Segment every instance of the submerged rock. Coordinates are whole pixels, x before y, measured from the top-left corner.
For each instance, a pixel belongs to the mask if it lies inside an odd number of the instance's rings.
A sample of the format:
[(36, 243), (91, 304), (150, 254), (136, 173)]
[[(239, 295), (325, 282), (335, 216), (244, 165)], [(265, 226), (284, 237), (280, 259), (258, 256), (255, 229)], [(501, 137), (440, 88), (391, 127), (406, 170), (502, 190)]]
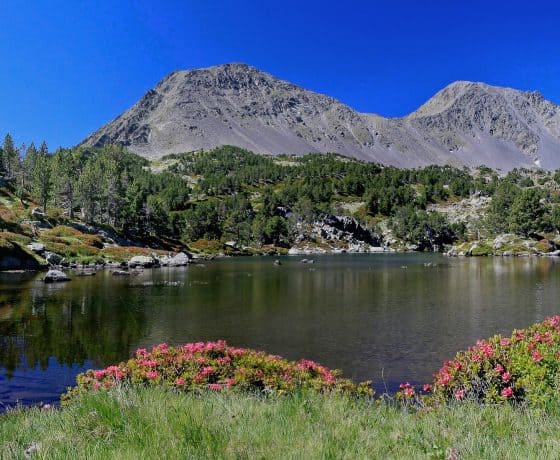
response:
[(59, 282), (63, 282), (70, 281), (70, 278), (63, 272), (59, 270), (49, 270), (43, 279), (45, 283)]

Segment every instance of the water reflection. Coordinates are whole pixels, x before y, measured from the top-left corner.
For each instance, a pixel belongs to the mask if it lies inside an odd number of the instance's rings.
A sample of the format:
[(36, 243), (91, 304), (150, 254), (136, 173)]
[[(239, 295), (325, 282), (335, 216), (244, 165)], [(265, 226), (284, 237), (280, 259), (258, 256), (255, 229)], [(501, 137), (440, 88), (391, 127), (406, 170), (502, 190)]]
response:
[(65, 285), (44, 285), (31, 275), (0, 275), (0, 401), (12, 403), (27, 383), (26, 401), (56, 397), (63, 383), (84, 367), (102, 366), (125, 359), (137, 347), (164, 341), (174, 344), (190, 341), (224, 338), (233, 344), (258, 348), (295, 359), (305, 356), (342, 370), (355, 379), (373, 379), (379, 389), (392, 388), (401, 381), (428, 381), (441, 362), (479, 338), (526, 326), (558, 311), (556, 304), (559, 272), (555, 260), (544, 258), (510, 258), (448, 259), (440, 256), (416, 254), (320, 257), (314, 265), (301, 264), (298, 258), (285, 258), (283, 266), (273, 266), (271, 258), (249, 258), (218, 261), (188, 268), (148, 270), (133, 278), (112, 278), (109, 273), (98, 273), (95, 277), (77, 278)]

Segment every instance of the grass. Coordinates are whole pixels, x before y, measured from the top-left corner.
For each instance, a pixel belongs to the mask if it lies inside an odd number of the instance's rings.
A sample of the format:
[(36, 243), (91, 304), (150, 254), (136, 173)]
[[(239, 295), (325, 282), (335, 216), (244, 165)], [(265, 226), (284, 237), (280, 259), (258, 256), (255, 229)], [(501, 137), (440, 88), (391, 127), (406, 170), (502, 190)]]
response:
[(62, 410), (44, 411), (38, 408), (13, 411), (0, 417), (0, 458), (25, 458), (25, 450), (32, 445), (36, 446), (35, 458), (307, 458), (445, 458), (456, 452), (461, 459), (500, 458), (558, 458), (560, 454), (560, 410), (547, 412), (503, 406), (478, 406), (467, 404), (457, 404), (430, 411), (416, 412), (388, 403), (377, 404), (362, 400), (302, 393), (282, 398), (276, 398), (234, 393), (177, 394), (160, 388), (145, 388), (132, 390), (117, 389), (108, 395), (102, 392), (86, 395)]

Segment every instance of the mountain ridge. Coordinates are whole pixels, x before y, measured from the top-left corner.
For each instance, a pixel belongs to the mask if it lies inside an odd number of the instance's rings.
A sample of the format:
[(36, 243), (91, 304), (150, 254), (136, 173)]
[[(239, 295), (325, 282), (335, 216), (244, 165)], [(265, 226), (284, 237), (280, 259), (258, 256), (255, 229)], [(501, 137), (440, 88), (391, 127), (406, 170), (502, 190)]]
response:
[(135, 153), (150, 158), (157, 158), (168, 154), (211, 148), (223, 145), (234, 145), (264, 154), (338, 153), (364, 160), (403, 167), (443, 164), (474, 166), (484, 165), (500, 169), (538, 166), (551, 169), (560, 168), (560, 107), (544, 98), (539, 92), (529, 92), (477, 82), (457, 81), (445, 87), (414, 111), (404, 117), (388, 118), (375, 114), (361, 113), (332, 97), (311, 91), (243, 63), (232, 63), (200, 69), (172, 71), (133, 106), (84, 140), (81, 145), (123, 144)]

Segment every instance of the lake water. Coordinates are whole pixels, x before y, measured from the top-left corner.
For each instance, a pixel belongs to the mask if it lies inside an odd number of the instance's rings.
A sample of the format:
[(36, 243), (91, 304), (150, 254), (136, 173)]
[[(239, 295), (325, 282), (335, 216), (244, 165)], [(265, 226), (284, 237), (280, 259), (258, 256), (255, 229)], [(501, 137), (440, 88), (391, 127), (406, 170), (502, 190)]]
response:
[(145, 271), (136, 277), (114, 278), (107, 270), (92, 277), (75, 277), (70, 283), (46, 285), (40, 282), (41, 274), (0, 274), (0, 407), (54, 401), (75, 379), (76, 374), (85, 369), (105, 366), (127, 359), (135, 349), (163, 342), (174, 344), (224, 338), (232, 345), (251, 347), (294, 359), (305, 357), (343, 371), (344, 375), (357, 380), (373, 380), (378, 391), (393, 391), (401, 381), (428, 382), (444, 360), (481, 338), (523, 327), (560, 311), (560, 266), (551, 258), (477, 258), (453, 259), (431, 254), (375, 254), (313, 257), (315, 264), (302, 264), (299, 257), (284, 257), (281, 266), (275, 266), (271, 257), (224, 259), (184, 268), (165, 268)]

